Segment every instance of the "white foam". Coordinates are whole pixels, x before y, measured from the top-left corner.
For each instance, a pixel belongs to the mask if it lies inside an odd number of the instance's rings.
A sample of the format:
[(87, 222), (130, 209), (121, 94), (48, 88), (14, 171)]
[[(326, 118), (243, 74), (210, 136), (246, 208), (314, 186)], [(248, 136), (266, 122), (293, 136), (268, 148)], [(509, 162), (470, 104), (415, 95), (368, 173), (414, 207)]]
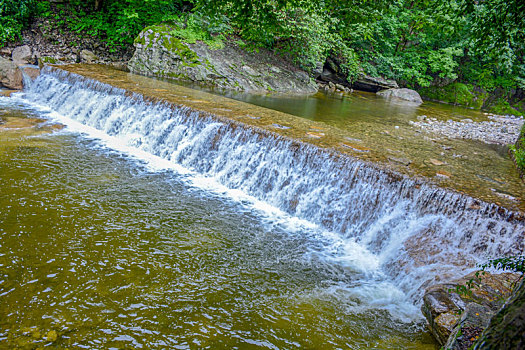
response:
[[(477, 261), (484, 257), (506, 254), (523, 249), (523, 224), (503, 220), (489, 204), (481, 203), (478, 211), (466, 211), (473, 200), (466, 196), (421, 184), (407, 178), (393, 178), (388, 174), (356, 160), (335, 158), (313, 146), (297, 145), (292, 141), (270, 136), (262, 136), (252, 129), (235, 128), (187, 109), (180, 109), (142, 102), (140, 96), (126, 97), (123, 91), (61, 72), (44, 71), (25, 95), (18, 94), (14, 98), (41, 110), (49, 117), (66, 125), (69, 132), (76, 132), (100, 140), (105, 146), (146, 161), (152, 169), (170, 169), (180, 174), (191, 185), (237, 201), (258, 214), (269, 227), (276, 226), (316, 242), (311, 251), (324, 262), (335, 264), (367, 281), (373, 281), (376, 293), (385, 282), (385, 290), (395, 290), (418, 303), (422, 291), (420, 286), (440, 273), (461, 274), (462, 267), (445, 264), (447, 253), (459, 254), (463, 259)], [(420, 252), (408, 250), (406, 241), (424, 238), (433, 244), (432, 249), (424, 250), (425, 256), (413, 257)], [(404, 304), (397, 293), (383, 300), (399, 305)], [(416, 263), (415, 257), (427, 261), (423, 265)]]

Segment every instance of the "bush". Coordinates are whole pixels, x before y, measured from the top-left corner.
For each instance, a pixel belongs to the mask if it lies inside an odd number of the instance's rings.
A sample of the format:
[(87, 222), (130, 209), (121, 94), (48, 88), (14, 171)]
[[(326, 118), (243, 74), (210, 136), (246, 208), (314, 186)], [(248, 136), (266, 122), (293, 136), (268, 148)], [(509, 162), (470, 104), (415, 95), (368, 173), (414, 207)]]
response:
[(134, 40), (141, 30), (150, 25), (168, 21), (178, 20), (183, 5), (183, 1), (161, 0), (128, 0), (124, 1), (112, 0), (105, 0), (103, 8), (99, 11), (95, 11), (91, 3), (83, 1), (71, 0), (69, 6), (61, 8), (55, 16), (66, 21), (66, 23), (70, 30), (84, 33), (104, 39), (111, 51), (115, 51), (117, 48), (128, 47), (132, 45)]
[(28, 25), (32, 16), (41, 11), (48, 5), (44, 2), (37, 2), (37, 0), (0, 0), (0, 47), (4, 46), (7, 42), (14, 41), (21, 39), (21, 32), (24, 27)]
[(517, 166), (520, 169), (522, 173), (525, 173), (525, 124), (524, 124), (521, 130), (521, 132), (517, 142), (516, 145), (512, 145), (509, 147), (511, 152), (512, 153)]

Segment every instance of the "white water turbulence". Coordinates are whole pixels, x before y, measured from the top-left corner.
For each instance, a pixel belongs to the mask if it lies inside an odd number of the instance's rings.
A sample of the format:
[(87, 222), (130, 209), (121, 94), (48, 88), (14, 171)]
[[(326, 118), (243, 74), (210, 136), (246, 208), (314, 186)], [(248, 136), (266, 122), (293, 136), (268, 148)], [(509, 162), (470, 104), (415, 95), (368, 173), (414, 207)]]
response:
[(352, 297), (355, 292), (359, 299), (378, 304), (407, 300), (412, 304), (419, 304), (424, 287), (439, 274), (441, 278), (454, 277), (488, 258), (523, 252), (525, 226), (516, 214), (492, 204), (480, 202), (461, 194), (432, 186), (328, 150), (281, 137), (263, 130), (228, 121), (200, 112), (167, 104), (150, 102), (138, 95), (58, 69), (46, 68), (21, 98), (26, 102), (50, 109), (66, 125), (81, 124), (90, 132), (99, 132), (126, 145), (130, 149), (150, 154), (161, 160), (190, 171), (196, 184), (214, 183), (224, 187), (230, 194), (253, 199), (253, 206), (284, 213), (286, 220), (310, 223), (320, 231), (318, 239), (329, 244), (321, 244), (322, 249), (314, 249), (317, 257), (325, 263), (340, 266), (363, 276), (365, 282), (358, 288), (342, 287)]

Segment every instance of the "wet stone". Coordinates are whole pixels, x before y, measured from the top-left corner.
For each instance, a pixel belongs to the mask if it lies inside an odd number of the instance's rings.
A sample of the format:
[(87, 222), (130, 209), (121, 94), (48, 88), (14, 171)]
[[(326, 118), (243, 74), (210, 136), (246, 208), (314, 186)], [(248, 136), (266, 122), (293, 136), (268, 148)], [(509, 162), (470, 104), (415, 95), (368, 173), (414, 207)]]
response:
[(486, 328), (491, 316), (497, 312), (511, 293), (514, 286), (521, 275), (513, 273), (492, 274), (487, 272), (478, 271), (447, 283), (431, 286), (424, 293), (422, 311), (428, 322), (428, 326), (437, 341), (442, 345), (448, 344), (452, 349), (456, 349), (451, 344), (460, 332), (461, 327), (465, 326), (472, 327)]
[(434, 165), (439, 166), (445, 165), (447, 163), (434, 159), (431, 158), (429, 161)]

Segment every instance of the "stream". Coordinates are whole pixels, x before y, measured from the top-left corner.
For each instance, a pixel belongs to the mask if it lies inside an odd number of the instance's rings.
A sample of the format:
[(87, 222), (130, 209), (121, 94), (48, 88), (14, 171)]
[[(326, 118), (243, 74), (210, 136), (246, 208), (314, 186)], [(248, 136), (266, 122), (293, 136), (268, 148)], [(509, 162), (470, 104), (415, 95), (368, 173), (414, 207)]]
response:
[[(241, 102), (160, 81), (96, 67), (71, 66), (68, 71), (47, 68), (26, 92), (0, 98), (0, 339), (0, 347), (30, 349), (48, 346), (57, 348), (116, 349), (257, 349), (437, 349), (419, 310), (424, 286), (464, 274), (488, 257), (522, 252), (524, 225), (519, 213), (524, 186), (511, 178), (515, 173), (502, 149), (479, 145), (479, 159), (492, 159), (493, 169), (458, 165), (445, 156), (456, 184), (425, 179), (434, 169), (424, 161), (438, 151), (431, 147), (415, 150), (413, 145), (428, 142), (408, 128), (408, 122), (422, 111), (385, 108), (383, 102), (366, 95), (348, 96), (349, 102), (325, 94), (308, 98), (321, 107), (305, 109), (321, 111), (310, 115), (297, 110), (304, 103), (255, 95)], [(426, 114), (484, 119), (483, 115), (432, 104)], [(415, 166), (379, 165), (397, 150), (414, 159)], [(462, 153), (478, 143), (437, 139)], [(367, 152), (331, 149), (345, 138)], [(395, 137), (379, 141), (377, 135), (385, 131)], [(313, 132), (325, 134), (327, 140), (308, 137)], [(325, 112), (335, 104), (346, 104), (332, 113)], [(476, 186), (480, 189), (477, 198), (468, 194)], [(390, 151), (379, 152), (387, 141)], [(504, 191), (512, 198), (497, 196)]]

